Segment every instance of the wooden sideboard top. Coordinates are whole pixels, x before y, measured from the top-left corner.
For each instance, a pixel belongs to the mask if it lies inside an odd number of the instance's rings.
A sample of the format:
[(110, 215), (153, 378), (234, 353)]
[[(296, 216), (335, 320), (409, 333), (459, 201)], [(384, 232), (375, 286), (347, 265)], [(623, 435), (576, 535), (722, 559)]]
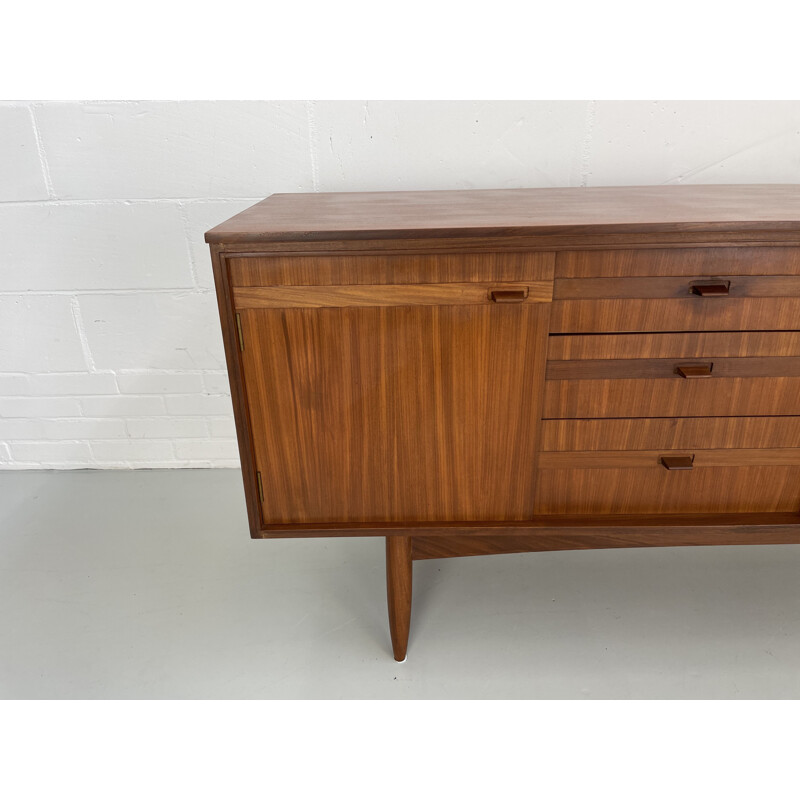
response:
[(473, 236), (500, 238), (529, 235), (555, 234), (579, 236), (603, 233), (635, 234), (746, 231), (800, 232), (800, 185), (784, 184), (757, 185), (705, 185), (432, 191), (274, 194), (207, 232), (206, 242), (222, 244), (373, 239), (404, 239)]

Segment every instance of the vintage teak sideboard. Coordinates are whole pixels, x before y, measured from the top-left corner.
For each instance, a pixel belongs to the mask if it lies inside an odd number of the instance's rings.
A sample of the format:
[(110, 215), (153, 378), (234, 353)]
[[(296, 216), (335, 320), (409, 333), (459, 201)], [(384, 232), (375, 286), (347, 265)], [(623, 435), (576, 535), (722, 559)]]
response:
[(234, 406), (251, 535), (256, 538), (378, 535), (386, 537), (389, 621), (395, 659), (407, 654), (413, 560), (498, 553), (595, 548), (800, 542), (800, 186), (742, 185), (274, 195), (208, 232)]

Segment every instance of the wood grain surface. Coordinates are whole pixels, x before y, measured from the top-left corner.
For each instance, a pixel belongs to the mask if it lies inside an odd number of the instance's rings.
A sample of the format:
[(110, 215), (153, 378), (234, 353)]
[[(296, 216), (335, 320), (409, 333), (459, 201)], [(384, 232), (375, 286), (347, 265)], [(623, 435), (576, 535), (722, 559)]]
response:
[(723, 378), (746, 377), (800, 377), (800, 357), (715, 358), (711, 359), (610, 359), (563, 361), (548, 361), (546, 376), (548, 380), (570, 380), (632, 378), (651, 378), (685, 380), (697, 379), (691, 372), (702, 372), (702, 379), (717, 380)]
[(541, 517), (538, 526), (511, 533), (457, 534), (446, 536), (411, 536), (413, 560), (527, 552), (638, 547), (779, 544), (800, 544), (800, 516), (790, 513), (773, 514), (673, 515), (622, 516), (618, 515), (585, 518)]
[(387, 599), (390, 634), (394, 658), (400, 663), (406, 657), (410, 628), (413, 576), (412, 548), (410, 536), (386, 536), (386, 567)]
[(564, 233), (574, 237), (599, 232), (650, 234), (674, 232), (735, 232), (761, 230), (800, 232), (800, 189), (795, 185), (705, 185), (432, 191), (340, 193), (275, 194), (206, 233), (206, 242), (247, 243), (290, 241), (424, 238), (434, 236), (478, 236), (499, 238), (524, 234)]
[(608, 278), (642, 276), (650, 278), (661, 276), (717, 277), (721, 275), (800, 275), (800, 248), (782, 247), (703, 247), (685, 248), (678, 247), (667, 249), (585, 250), (564, 251), (558, 254), (556, 264), (556, 278)]
[(298, 285), (401, 284), (411, 283), (418, 284), (481, 281), (552, 281), (555, 261), (555, 253), (510, 252), (506, 253), (427, 254), (405, 253), (397, 256), (375, 253), (366, 255), (268, 256), (238, 256), (229, 258), (231, 285), (235, 287)]
[(245, 310), (241, 312), (245, 346), (242, 356), (257, 468), (261, 475), (264, 496), (263, 523), (325, 523), (375, 521), (515, 520), (531, 517), (549, 304), (494, 304), (481, 306), (425, 306), (321, 309)]
[(800, 417), (767, 417), (701, 417), (630, 419), (576, 419), (544, 420), (541, 430), (541, 451), (682, 450), (730, 448), (750, 449), (757, 448), (800, 448)]
[(764, 513), (759, 512), (739, 513), (724, 512), (708, 514), (700, 512), (691, 514), (674, 513), (660, 514), (538, 514), (527, 520), (506, 522), (491, 521), (423, 523), (349, 523), (282, 525), (262, 528), (257, 537), (265, 539), (286, 538), (376, 536), (381, 537), (396, 536), (450, 539), (454, 537), (473, 537), (488, 536), (501, 538), (534, 532), (556, 536), (569, 535), (577, 531), (583, 536), (601, 537), (609, 532), (644, 531), (654, 535), (665, 530), (689, 526), (705, 531), (713, 530), (720, 535), (720, 540), (706, 543), (713, 544), (725, 544), (722, 534), (730, 531), (749, 532), (755, 540), (759, 530), (779, 525), (782, 529), (800, 531), (800, 514), (796, 512)]
[(659, 468), (597, 468), (541, 469), (538, 475), (535, 506), (537, 514), (657, 514), (661, 513), (796, 512), (800, 507), (800, 466), (722, 466), (676, 471)]
[(629, 450), (541, 452), (538, 463), (540, 470), (553, 469), (617, 469), (626, 468), (649, 469), (665, 469), (660, 460), (665, 456), (688, 455), (692, 457), (692, 469), (716, 467), (751, 466), (800, 466), (800, 448), (784, 448), (763, 448), (743, 449), (733, 448), (711, 449), (679, 449)]
[(523, 294), (522, 303), (551, 302), (553, 281), (531, 281), (524, 283), (508, 283), (493, 281), (487, 282), (374, 285), (306, 286), (240, 287), (233, 290), (235, 309), (278, 308), (304, 308), (425, 305), (476, 305), (493, 303), (493, 293), (513, 291)]
[(800, 297), (705, 298), (679, 299), (624, 299), (556, 300), (553, 303), (550, 333), (590, 333), (648, 331), (693, 331), (790, 330), (797, 329), (800, 316)]
[(582, 335), (555, 335), (548, 338), (548, 358), (553, 361), (587, 359), (638, 359), (659, 358), (682, 359), (727, 357), (800, 356), (800, 333), (796, 331), (761, 331), (757, 332), (716, 332), (608, 334)]
[[(554, 299), (607, 299), (694, 298), (694, 287), (703, 287), (712, 282), (706, 279), (699, 280), (695, 277), (674, 276), (668, 277), (581, 278), (575, 279), (559, 278), (555, 280)], [(724, 284), (727, 294), (714, 299), (721, 300), (725, 297), (781, 297), (800, 296), (800, 276), (747, 276), (723, 275), (716, 277), (713, 283)]]
[(777, 378), (722, 378), (691, 380), (667, 379), (631, 379), (552, 381), (546, 381), (543, 415), (545, 419), (564, 418), (660, 417), (706, 416), (716, 417), (731, 416), (800, 415), (800, 378), (781, 377)]
[(262, 522), (257, 487), (257, 479), (252, 447), (250, 415), (244, 390), (236, 321), (225, 259), (221, 254), (217, 245), (211, 245), (211, 258), (222, 337), (227, 367), (242, 474), (249, 529), (252, 538), (260, 538)]

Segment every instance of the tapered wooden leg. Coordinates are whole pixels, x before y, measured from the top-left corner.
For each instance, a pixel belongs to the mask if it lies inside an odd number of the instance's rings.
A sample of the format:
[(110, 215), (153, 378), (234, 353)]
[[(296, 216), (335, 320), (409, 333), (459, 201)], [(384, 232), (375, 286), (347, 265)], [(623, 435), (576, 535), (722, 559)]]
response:
[(395, 661), (403, 661), (406, 656), (410, 625), (412, 594), (412, 573), (411, 536), (386, 536), (386, 564), (389, 625)]

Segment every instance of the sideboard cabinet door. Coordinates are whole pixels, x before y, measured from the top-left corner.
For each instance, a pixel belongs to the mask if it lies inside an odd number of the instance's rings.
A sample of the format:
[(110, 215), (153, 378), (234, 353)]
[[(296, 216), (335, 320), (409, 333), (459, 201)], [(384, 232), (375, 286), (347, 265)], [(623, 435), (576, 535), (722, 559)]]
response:
[(369, 292), (355, 305), (343, 307), (249, 307), (240, 309), (243, 377), (256, 469), (260, 476), (262, 524), (524, 520), (532, 517), (537, 448), (550, 304), (546, 302), (513, 302), (519, 297), (500, 294), (484, 303), (372, 305)]

